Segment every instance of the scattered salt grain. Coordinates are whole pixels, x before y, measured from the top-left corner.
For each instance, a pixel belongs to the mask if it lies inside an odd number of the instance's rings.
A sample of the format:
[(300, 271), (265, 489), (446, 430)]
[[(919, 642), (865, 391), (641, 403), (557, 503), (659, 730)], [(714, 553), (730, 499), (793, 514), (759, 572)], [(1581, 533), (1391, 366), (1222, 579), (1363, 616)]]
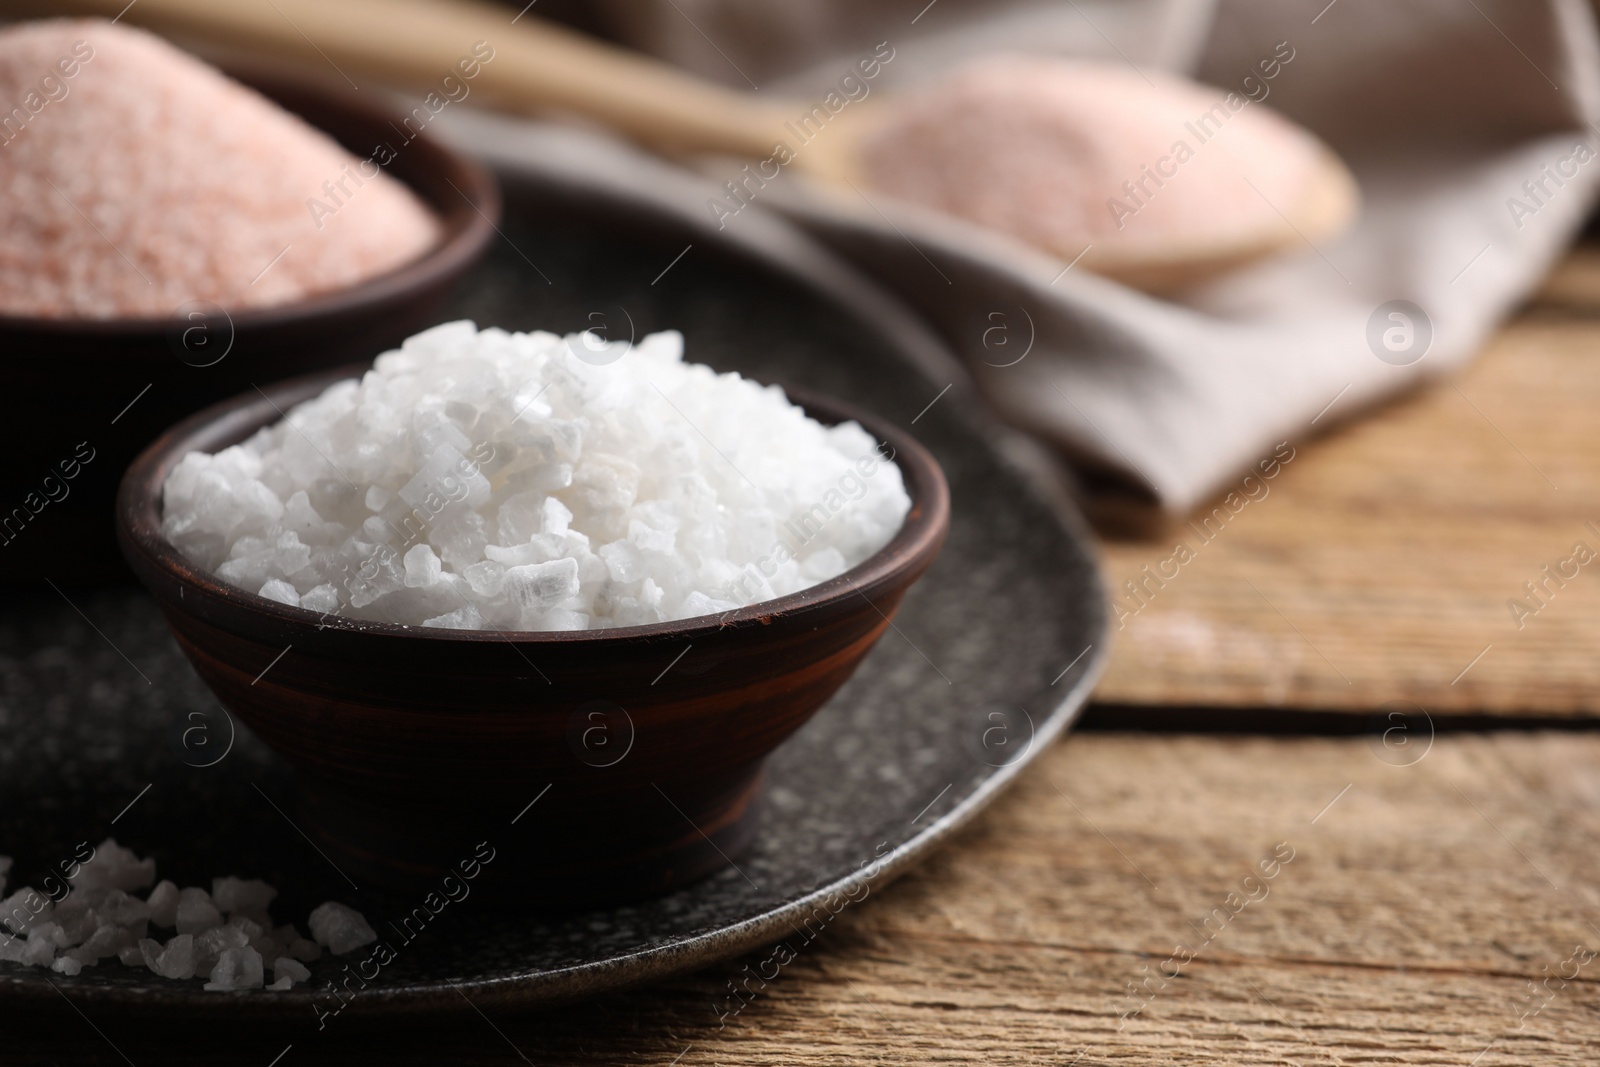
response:
[(1318, 167), (1321, 148), (1310, 135), (1264, 106), (1244, 97), (1153, 71), (1134, 71), (1103, 63), (1009, 56), (978, 60), (946, 80), (910, 95), (862, 145), (862, 162), (870, 183), (887, 193), (998, 229), (1066, 257), (1078, 257), (1085, 245), (1113, 238), (1152, 245), (1234, 239), (1280, 223), (1274, 207), (1298, 205)]
[(116, 925), (129, 926), (151, 917), (151, 904), (147, 901), (142, 901), (118, 888), (110, 891), (96, 909), (100, 918)]
[(54, 903), (45, 895), (29, 887), (22, 887), (0, 903), (0, 919), (17, 933), (28, 933), (35, 924), (49, 920), (54, 910)]
[(119, 955), (123, 950), (136, 945), (138, 940), (146, 932), (141, 923), (138, 928), (131, 926), (121, 926), (111, 923), (103, 923), (98, 925), (91, 936), (76, 947), (68, 949), (63, 955), (78, 960), (81, 964), (93, 966), (101, 959)]
[(262, 958), (256, 950), (246, 946), (224, 950), (209, 975), (210, 980), (203, 987), (209, 991), (226, 991), (257, 988), (262, 988), (264, 981), (264, 971)]
[(250, 940), (246, 932), (234, 925), (209, 927), (194, 936), (195, 967), (197, 972), (208, 972), (226, 952), (247, 947)]
[[(196, 886), (180, 890), (172, 881), (162, 880), (142, 900), (121, 886), (140, 887), (154, 882), (155, 865), (109, 838), (98, 846), (90, 863), (82, 864), (67, 881), (67, 894), (57, 901), (25, 886), (0, 904), (0, 961), (46, 967), (69, 977), (114, 956), (124, 966), (146, 968), (160, 977), (179, 981), (206, 975), (208, 991), (263, 988), (266, 960), (273, 960), (274, 989), (282, 990), (311, 978), (305, 963), (319, 959), (323, 943), (343, 953), (377, 940), (361, 913), (331, 901), (314, 910), (309, 922), (318, 942), (305, 939), (293, 923), (274, 927), (268, 910), (278, 891), (261, 880), (229, 876), (213, 879), (211, 894)], [(180, 930), (164, 943), (148, 935), (151, 924)]]
[(337, 902), (326, 902), (313, 910), (310, 916), (309, 925), (313, 936), (318, 944), (325, 946), (336, 955), (341, 955), (376, 941), (377, 935), (359, 912)]
[(319, 959), (322, 951), (321, 946), (314, 941), (301, 937), (296, 927), (291, 924), (275, 929), (274, 934), (280, 944), (285, 946), (289, 956), (298, 961), (311, 962)]
[(911, 505), (899, 470), (856, 422), (823, 427), (774, 388), (684, 361), (681, 335), (660, 332), (635, 345), (583, 335), (515, 334), (462, 321), (437, 326), (383, 355), (361, 380), (341, 382), (289, 412), (287, 419), (216, 455), (192, 451), (178, 463), (163, 487), (163, 532), (187, 557), (222, 580), (282, 603), (388, 623), (467, 629), (560, 630), (638, 625), (708, 615), (784, 595), (839, 575), (884, 547), (900, 527)]
[(190, 887), (181, 890), (176, 911), (176, 928), (180, 934), (197, 934), (220, 925), (222, 921), (221, 912), (211, 900), (210, 896), (203, 888)]
[(30, 965), (45, 965), (53, 961), (58, 945), (53, 935), (60, 929), (51, 923), (43, 923), (30, 930), (25, 944), (21, 961)]
[(87, 890), (101, 888), (127, 890), (150, 887), (155, 879), (155, 859), (141, 859), (131, 850), (120, 846), (111, 838), (96, 848), (91, 859), (82, 865), (74, 880), (77, 890)]
[(156, 925), (168, 928), (176, 927), (178, 905), (180, 900), (180, 892), (177, 886), (169, 880), (162, 880), (151, 892), (146, 900), (150, 921)]
[(172, 979), (189, 979), (196, 975), (196, 956), (193, 934), (180, 934), (173, 938), (164, 946), (153, 940), (147, 939), (141, 941), (140, 946), (146, 966), (161, 977)]
[(297, 960), (285, 957), (279, 957), (273, 962), (274, 981), (269, 988), (280, 990), (292, 988), (293, 983), (307, 981), (310, 977), (310, 970)]
[(85, 318), (166, 316), (189, 301), (208, 301), (232, 309), (277, 305), (344, 288), (413, 261), (437, 241), (438, 222), (407, 187), (260, 95), (147, 32), (92, 19), (23, 22), (0, 31), (0, 98), (6, 108), (38, 94), (40, 78), (51, 77), (59, 92), (0, 135), (0, 313)]
[(253, 917), (267, 915), (272, 901), (277, 895), (277, 890), (263, 881), (233, 877), (213, 879), (212, 898), (216, 906), (225, 914), (232, 915), (236, 913)]

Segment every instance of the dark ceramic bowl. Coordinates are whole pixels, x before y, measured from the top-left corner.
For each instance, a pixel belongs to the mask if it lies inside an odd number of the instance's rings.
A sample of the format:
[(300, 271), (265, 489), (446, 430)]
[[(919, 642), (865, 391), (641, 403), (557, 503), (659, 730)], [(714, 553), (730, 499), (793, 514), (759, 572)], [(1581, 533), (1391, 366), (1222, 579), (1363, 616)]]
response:
[[(183, 317), (104, 320), (26, 318), (0, 315), (0, 351), (6, 355), (6, 388), (0, 391), (0, 420), (19, 455), (0, 468), (0, 580), (72, 582), (124, 573), (115, 547), (112, 512), (118, 478), (129, 461), (162, 430), (202, 407), (266, 383), (375, 356), (431, 322), (456, 281), (484, 253), (501, 213), (500, 193), (491, 171), (421, 136), (403, 146), (386, 169), (416, 192), (441, 221), (442, 239), (422, 258), (359, 285), (288, 305), (237, 311), (186, 305)], [(399, 141), (393, 115), (326, 90), (263, 74), (234, 75), (363, 157), (379, 143)]]
[(216, 405), (167, 432), (136, 459), (122, 482), (116, 509), (119, 540), (132, 569), (156, 597), (185, 654), (223, 704), (295, 765), (301, 787), (300, 825), (347, 876), (401, 888), (428, 887), (491, 835), (501, 856), (488, 870), (518, 903), (555, 907), (634, 898), (667, 890), (727, 865), (755, 833), (761, 768), (767, 755), (806, 721), (847, 679), (889, 624), (906, 590), (934, 562), (949, 526), (949, 492), (932, 455), (902, 431), (842, 403), (794, 391), (793, 399), (825, 424), (854, 419), (893, 450), (913, 505), (901, 529), (884, 549), (842, 575), (810, 589), (712, 617), (588, 632), (451, 631), (358, 621), (285, 606), (224, 584), (182, 557), (160, 534), (160, 486), (190, 450), (216, 451), (243, 439), (349, 372), (304, 378)]

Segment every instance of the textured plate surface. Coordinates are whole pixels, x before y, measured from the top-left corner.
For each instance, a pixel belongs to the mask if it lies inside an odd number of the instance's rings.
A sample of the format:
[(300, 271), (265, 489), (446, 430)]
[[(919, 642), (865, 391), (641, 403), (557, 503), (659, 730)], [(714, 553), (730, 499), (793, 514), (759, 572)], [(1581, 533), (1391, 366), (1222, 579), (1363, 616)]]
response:
[[(855, 678), (769, 762), (763, 829), (757, 845), (720, 873), (677, 893), (634, 906), (552, 917), (491, 910), (472, 896), (447, 906), (409, 941), (392, 925), (424, 903), (351, 886), (298, 831), (292, 773), (231, 720), (183, 661), (151, 601), (136, 590), (74, 587), (9, 596), (0, 612), (0, 852), (16, 857), (10, 888), (35, 883), (79, 843), (111, 836), (158, 861), (158, 876), (201, 886), (223, 873), (265, 878), (281, 890), (272, 914), (302, 927), (311, 907), (331, 897), (361, 908), (396, 954), (355, 1000), (355, 1015), (470, 1010), (464, 992), (477, 1004), (525, 1005), (570, 999), (691, 969), (824, 926), (831, 912), (887, 883), (968, 819), (1071, 722), (1097, 673), (1105, 645), (1103, 603), (1087, 539), (1010, 459), (1006, 435), (965, 404), (960, 387), (918, 415), (949, 380), (922, 334), (824, 258), (799, 269), (713, 239), (664, 213), (551, 178), (511, 182), (504, 238), (456, 299), (456, 313), (510, 328), (570, 330), (603, 325), (613, 337), (675, 327), (686, 334), (690, 359), (827, 391), (913, 428), (947, 471), (955, 513), (947, 546)], [(203, 993), (200, 982), (170, 982), (108, 960), (74, 978), (0, 962), (0, 1003), (68, 999), (99, 1011), (275, 1017), (315, 1030), (314, 1002), (337, 1008), (326, 984), (366, 953), (314, 963), (312, 983), (288, 993)], [(518, 812), (486, 812), (474, 839), (491, 842)], [(657, 283), (650, 280), (690, 242), (694, 246)], [(676, 670), (716, 670), (688, 655)]]

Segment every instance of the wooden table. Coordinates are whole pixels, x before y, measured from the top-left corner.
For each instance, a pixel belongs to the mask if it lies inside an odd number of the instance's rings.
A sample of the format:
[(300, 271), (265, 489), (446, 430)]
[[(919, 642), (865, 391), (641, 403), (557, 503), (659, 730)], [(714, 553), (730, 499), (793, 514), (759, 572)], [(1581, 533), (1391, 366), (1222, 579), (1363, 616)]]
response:
[[(733, 1018), (718, 1019), (729, 981), (758, 956), (662, 986), (520, 1019), (500, 1012), (401, 1034), (342, 1025), (315, 1042), (298, 1042), (279, 1065), (383, 1063), (731, 1065), (985, 1063), (1091, 1067), (1108, 1064), (1593, 1064), (1600, 1035), (1600, 961), (1578, 952), (1600, 950), (1600, 904), (1590, 832), (1600, 836), (1600, 737), (1588, 733), (1514, 732), (1441, 736), (1399, 754), (1365, 738), (1274, 738), (1086, 732), (1058, 745), (974, 827), (925, 867), (846, 911)], [(148, 1030), (68, 1015), (38, 1023), (36, 1055), (4, 1063), (122, 1063), (109, 1040), (134, 1064), (270, 1063), (284, 1046), (271, 1032)], [(1561, 974), (1537, 995), (1529, 1000), (1529, 981)], [(26, 1022), (7, 1019), (8, 1050)], [(1263, 879), (1259, 862), (1288, 858)]]
[[(1580, 539), (1600, 551), (1600, 455), (1600, 250), (1576, 252), (1470, 371), (1311, 444), (1273, 487), (1125, 628), (1092, 717), (1101, 729), (1073, 734), (933, 862), (847, 911), (734, 1016), (718, 1018), (731, 980), (760, 955), (670, 983), (555, 1012), (518, 1017), (497, 1012), (406, 1032), (350, 1026), (290, 1049), (278, 1066), (357, 1063), (858, 1064), (868, 1063), (1133, 1064), (1593, 1064), (1600, 1056), (1600, 734), (1588, 730), (1600, 702), (1600, 561), (1584, 570), (1517, 630), (1505, 602)], [(7, 1021), (0, 1063), (271, 1063), (284, 1043), (272, 1033), (101, 1025), (64, 1011), (60, 1017)], [(1168, 546), (1120, 543), (1106, 548), (1108, 576), (1131, 575)], [(1357, 731), (1398, 708), (1389, 734), (1311, 736), (1305, 729)], [(1302, 731), (1270, 736), (1227, 732), (1241, 723)], [(1105, 727), (1143, 718), (1163, 731), (1110, 733)]]
[[(1573, 557), (1578, 542), (1600, 555), (1600, 249), (1590, 245), (1569, 256), (1522, 313), (1462, 373), (1298, 448), (1264, 498), (1249, 504), (1208, 540), (1182, 526), (1160, 542), (1108, 544), (1104, 571), (1124, 615), (1116, 655), (1096, 696), (1103, 702), (1140, 706), (1309, 709), (1369, 713), (1399, 700), (1441, 715), (1587, 719), (1600, 713), (1600, 557), (1581, 567)], [(1170, 555), (1182, 539), (1197, 555), (1172, 581), (1140, 600), (1122, 585)]]

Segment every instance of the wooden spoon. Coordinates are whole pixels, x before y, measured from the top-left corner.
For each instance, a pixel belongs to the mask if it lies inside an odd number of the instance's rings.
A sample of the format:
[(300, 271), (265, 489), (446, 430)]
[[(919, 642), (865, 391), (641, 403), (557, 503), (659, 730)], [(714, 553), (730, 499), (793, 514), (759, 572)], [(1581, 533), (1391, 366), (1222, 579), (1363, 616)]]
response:
[[(468, 0), (143, 0), (124, 8), (126, 0), (58, 0), (24, 3), (7, 6), (125, 17), (179, 39), (194, 39), (249, 55), (266, 55), (334, 68), (345, 80), (369, 79), (420, 93), (440, 92), (443, 80), (477, 41), (487, 42), (494, 54), (469, 82), (472, 99), (502, 110), (526, 114), (575, 113), (666, 154), (685, 156), (710, 154), (762, 161), (773, 157), (779, 143), (798, 148), (794, 124), (813, 107), (799, 100), (769, 101), (709, 83), (665, 64), (508, 9)], [(1357, 213), (1358, 193), (1348, 169), (1329, 151), (1298, 204), (1284, 206), (1283, 223), (1222, 240), (1189, 243), (1096, 241), (1082, 266), (1152, 292), (1191, 285), (1260, 258), (1331, 237), (1344, 229)], [(858, 159), (861, 139), (893, 114), (894, 102), (875, 97), (827, 116), (823, 135), (807, 141), (785, 164), (833, 186), (870, 186)]]

